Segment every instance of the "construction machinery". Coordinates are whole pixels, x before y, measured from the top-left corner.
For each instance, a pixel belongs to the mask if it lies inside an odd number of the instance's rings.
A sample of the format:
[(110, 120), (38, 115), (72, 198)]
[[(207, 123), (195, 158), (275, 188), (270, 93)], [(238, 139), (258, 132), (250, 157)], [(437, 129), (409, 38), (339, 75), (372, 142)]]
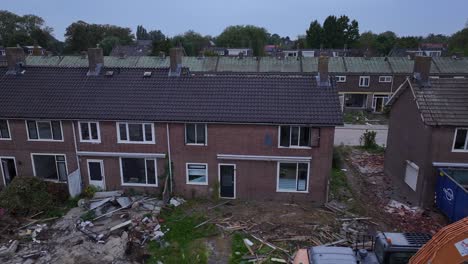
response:
[(406, 233), (378, 232), (376, 236), (371, 241), (370, 248), (356, 244), (354, 248), (348, 247), (334, 247), (318, 246), (307, 249), (300, 249), (296, 254), (294, 260), (294, 264), (349, 264), (353, 263), (372, 264), (425, 264), (429, 263), (434, 264), (456, 264), (468, 262), (468, 217), (443, 228), (431, 238), (431, 235), (420, 233)]

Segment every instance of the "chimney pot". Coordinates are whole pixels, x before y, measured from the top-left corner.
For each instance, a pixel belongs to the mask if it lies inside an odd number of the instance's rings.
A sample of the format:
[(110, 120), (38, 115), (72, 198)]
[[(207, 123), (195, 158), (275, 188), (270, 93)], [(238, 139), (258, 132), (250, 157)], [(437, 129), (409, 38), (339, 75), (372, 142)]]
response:
[(25, 54), (23, 48), (19, 47), (7, 47), (6, 50), (6, 56), (8, 68), (8, 71), (11, 72), (16, 73), (18, 68), (18, 66), (25, 65), (26, 63), (25, 58)]
[(415, 56), (414, 61), (414, 68), (413, 73), (414, 71), (414, 78), (419, 81), (424, 85), (428, 84), (432, 58), (427, 56)]
[(88, 75), (99, 75), (101, 69), (104, 65), (104, 61), (103, 50), (100, 48), (89, 48), (88, 51), (88, 56), (89, 68)]
[(322, 54), (321, 54), (318, 61), (318, 82), (320, 86), (328, 86), (330, 85), (329, 80), (329, 71), (328, 67), (329, 61), (329, 57)]
[(170, 70), (169, 75), (172, 76), (180, 76), (182, 64), (182, 59), (183, 49), (178, 47), (179, 48), (171, 48), (170, 51)]

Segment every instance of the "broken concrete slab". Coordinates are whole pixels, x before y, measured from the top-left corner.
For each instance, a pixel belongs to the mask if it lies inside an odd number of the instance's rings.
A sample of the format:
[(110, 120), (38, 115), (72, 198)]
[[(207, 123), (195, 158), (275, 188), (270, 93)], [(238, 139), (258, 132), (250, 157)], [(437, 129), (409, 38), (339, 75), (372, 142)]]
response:
[(10, 257), (14, 255), (18, 247), (19, 243), (19, 241), (15, 240), (13, 241), (12, 241), (8, 247), (9, 248), (4, 249), (0, 251), (0, 257), (7, 256), (5, 257)]
[(116, 230), (127, 226), (132, 224), (132, 220), (127, 220), (129, 221), (126, 221), (117, 225), (112, 227), (110, 230), (110, 232), (112, 232)]
[(106, 198), (104, 199), (99, 201), (91, 202), (88, 209), (93, 210), (101, 206), (102, 206), (108, 202), (109, 202), (114, 198)]
[(122, 207), (127, 207), (131, 205), (132, 201), (129, 197), (118, 197), (116, 200), (118, 204)]
[(110, 191), (96, 192), (93, 197), (93, 199), (100, 199), (112, 197), (118, 197), (122, 196), (124, 192), (120, 190), (118, 191)]

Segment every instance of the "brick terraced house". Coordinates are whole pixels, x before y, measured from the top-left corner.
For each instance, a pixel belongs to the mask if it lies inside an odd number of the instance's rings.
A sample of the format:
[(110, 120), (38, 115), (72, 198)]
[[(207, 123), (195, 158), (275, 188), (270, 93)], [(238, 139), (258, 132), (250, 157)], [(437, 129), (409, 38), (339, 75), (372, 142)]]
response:
[(89, 49), (87, 67), (35, 66), (26, 64), (22, 49), (7, 48), (8, 67), (0, 67), (1, 102), (0, 107), (0, 135), (1, 185), (6, 185), (16, 176), (35, 176), (50, 181), (67, 183), (72, 175), (79, 175), (83, 186), (94, 185), (106, 190), (129, 189), (152, 192), (162, 192), (165, 187), (172, 189), (174, 193), (188, 198), (217, 195), (224, 198), (298, 200), (306, 200), (318, 205), (326, 201), (332, 159), (334, 127), (343, 123), (337, 92), (328, 75), (328, 58), (322, 57), (319, 64), (319, 74), (298, 76), (230, 73), (192, 73), (189, 68), (181, 66), (182, 58), (180, 49), (172, 49), (168, 68), (127, 68), (106, 66), (101, 49)]

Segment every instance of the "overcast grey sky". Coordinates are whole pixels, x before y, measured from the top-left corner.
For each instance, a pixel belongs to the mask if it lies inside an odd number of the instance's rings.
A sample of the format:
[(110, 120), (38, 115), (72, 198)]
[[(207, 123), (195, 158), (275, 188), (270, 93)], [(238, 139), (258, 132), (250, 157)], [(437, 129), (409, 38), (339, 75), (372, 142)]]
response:
[(67, 26), (76, 20), (83, 20), (89, 23), (105, 23), (128, 27), (135, 31), (137, 25), (142, 24), (148, 29), (159, 29), (167, 35), (173, 36), (191, 29), (201, 33), (216, 36), (228, 25), (249, 24), (264, 27), (271, 33), (275, 33), (295, 39), (298, 35), (303, 34), (312, 20), (316, 19), (322, 22), (329, 15), (339, 15), (344, 14), (359, 22), (360, 32), (371, 30), (378, 33), (388, 30), (393, 31), (399, 35), (426, 35), (430, 33), (451, 34), (463, 28), (468, 18), (468, 0), (302, 0), (277, 1), (273, 0), (164, 0), (21, 0), (0, 0), (0, 9), (5, 9), (21, 15), (28, 14), (34, 14), (43, 17), (48, 25), (54, 28), (56, 37), (61, 40)]

